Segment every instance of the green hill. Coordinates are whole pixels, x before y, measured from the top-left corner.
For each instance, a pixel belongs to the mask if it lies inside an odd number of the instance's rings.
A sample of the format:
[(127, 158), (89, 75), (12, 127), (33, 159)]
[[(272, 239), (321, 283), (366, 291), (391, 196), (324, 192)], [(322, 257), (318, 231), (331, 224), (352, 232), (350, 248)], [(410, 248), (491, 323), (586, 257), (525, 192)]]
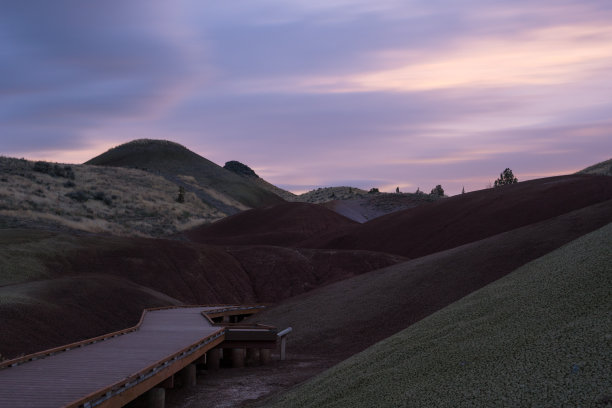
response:
[(280, 203), (285, 201), (275, 194), (249, 182), (240, 176), (219, 166), (179, 144), (170, 141), (141, 139), (118, 146), (84, 163), (90, 165), (137, 168), (160, 175), (194, 193), (206, 203), (228, 215), (233, 214), (248, 208), (256, 208)]
[(612, 223), (580, 238), (528, 264), (345, 361), (295, 389), (265, 402), (266, 407), (447, 407), (480, 406), (598, 407), (612, 405), (612, 332)]

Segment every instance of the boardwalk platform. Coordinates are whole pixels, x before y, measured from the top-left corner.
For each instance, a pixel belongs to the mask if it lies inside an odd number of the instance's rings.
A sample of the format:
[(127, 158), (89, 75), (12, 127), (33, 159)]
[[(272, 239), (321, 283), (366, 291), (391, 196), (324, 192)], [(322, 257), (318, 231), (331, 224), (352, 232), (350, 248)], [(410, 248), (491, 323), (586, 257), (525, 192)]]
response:
[[(212, 323), (204, 314), (220, 309), (216, 306), (174, 308), (144, 312), (139, 328), (135, 330), (91, 344), (82, 343), (75, 348), (33, 361), (29, 361), (0, 369), (0, 407), (25, 408), (97, 406), (104, 407), (120, 407), (202, 356), (208, 350), (218, 345), (223, 341), (226, 328)], [(239, 307), (226, 307), (234, 315)]]

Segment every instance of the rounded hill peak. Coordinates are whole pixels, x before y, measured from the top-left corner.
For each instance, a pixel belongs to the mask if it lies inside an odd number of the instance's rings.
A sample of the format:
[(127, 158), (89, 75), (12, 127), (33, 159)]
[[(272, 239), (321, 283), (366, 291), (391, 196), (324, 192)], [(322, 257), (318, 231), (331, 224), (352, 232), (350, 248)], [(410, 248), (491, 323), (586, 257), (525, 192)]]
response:
[(183, 146), (177, 143), (165, 140), (143, 139), (137, 139), (113, 148), (85, 163), (89, 165), (136, 168), (158, 174), (192, 192), (202, 199), (205, 203), (209, 204), (227, 214), (233, 214), (246, 208), (253, 208), (277, 204), (284, 201), (281, 197), (256, 185), (234, 173), (223, 168)]
[(231, 171), (239, 175), (243, 175), (243, 176), (259, 178), (259, 176), (249, 166), (242, 163), (238, 161), (232, 160), (234, 161), (227, 161), (223, 167), (227, 170)]

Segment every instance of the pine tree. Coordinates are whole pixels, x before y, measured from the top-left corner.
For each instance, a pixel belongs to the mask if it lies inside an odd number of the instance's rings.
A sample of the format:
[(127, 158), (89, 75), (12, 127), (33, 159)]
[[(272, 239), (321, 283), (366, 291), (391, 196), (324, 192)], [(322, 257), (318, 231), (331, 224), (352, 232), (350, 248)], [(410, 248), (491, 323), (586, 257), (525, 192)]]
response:
[(514, 176), (512, 171), (510, 168), (506, 168), (500, 175), (500, 176), (496, 181), (495, 179), (494, 186), (496, 187), (504, 185), (506, 185), (518, 183), (518, 179)]
[(436, 195), (441, 197), (444, 196), (444, 191), (441, 185), (437, 185), (433, 190), (432, 188), (430, 195)]

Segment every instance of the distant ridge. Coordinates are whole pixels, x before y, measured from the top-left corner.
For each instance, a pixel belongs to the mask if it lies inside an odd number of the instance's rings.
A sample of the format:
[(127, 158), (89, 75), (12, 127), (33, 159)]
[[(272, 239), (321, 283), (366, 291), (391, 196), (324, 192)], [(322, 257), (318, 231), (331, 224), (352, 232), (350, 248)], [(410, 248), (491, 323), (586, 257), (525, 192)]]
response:
[(280, 197), (266, 190), (223, 168), (177, 143), (165, 140), (138, 139), (113, 148), (104, 153), (89, 160), (85, 164), (92, 165), (133, 168), (137, 168), (158, 174), (194, 193), (206, 203), (229, 215), (250, 208), (257, 208), (284, 202)]
[(610, 159), (605, 161), (595, 164), (584, 169), (576, 173), (578, 174), (586, 174), (603, 175), (612, 176), (612, 159)]
[(452, 248), (550, 218), (594, 204), (612, 199), (612, 179), (593, 175), (571, 175), (531, 180), (511, 185), (477, 191), (446, 198), (433, 203), (392, 213), (375, 219), (350, 230), (340, 231), (336, 237), (327, 236), (301, 243), (305, 247), (344, 249), (355, 249), (386, 252), (411, 258), (415, 258)]

